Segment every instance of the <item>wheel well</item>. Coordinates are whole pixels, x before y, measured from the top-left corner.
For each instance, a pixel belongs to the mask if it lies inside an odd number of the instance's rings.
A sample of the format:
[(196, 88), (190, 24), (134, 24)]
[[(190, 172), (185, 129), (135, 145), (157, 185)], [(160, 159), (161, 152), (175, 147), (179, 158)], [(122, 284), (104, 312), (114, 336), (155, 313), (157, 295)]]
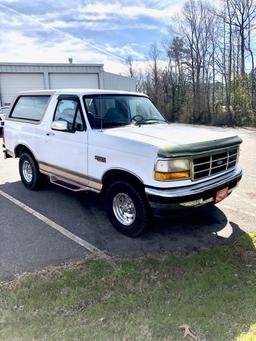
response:
[(136, 186), (137, 189), (143, 189), (144, 187), (142, 181), (136, 176), (126, 171), (122, 170), (110, 170), (104, 174), (102, 181), (103, 187), (103, 191), (105, 191), (113, 182), (120, 181), (124, 181), (135, 186)]
[(21, 153), (26, 153), (30, 154), (35, 160), (35, 158), (33, 154), (30, 149), (25, 146), (20, 144), (21, 145), (16, 146), (14, 153), (15, 151), (15, 157), (19, 157), (23, 154)]

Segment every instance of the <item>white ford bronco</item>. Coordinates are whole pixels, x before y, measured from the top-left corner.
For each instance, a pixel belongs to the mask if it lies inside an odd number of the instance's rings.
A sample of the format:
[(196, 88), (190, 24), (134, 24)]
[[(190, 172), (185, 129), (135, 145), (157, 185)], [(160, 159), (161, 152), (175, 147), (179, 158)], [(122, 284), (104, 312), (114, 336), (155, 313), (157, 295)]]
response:
[(163, 215), (170, 212), (171, 208), (184, 208), (216, 203), (227, 197), (241, 180), (242, 172), (237, 164), (241, 139), (229, 133), (189, 125), (168, 123), (155, 107), (146, 95), (137, 93), (112, 91), (76, 89), (77, 90), (49, 90), (19, 93), (15, 99), (5, 120), (3, 146), (5, 157), (19, 157), (19, 171), (22, 182), (29, 190), (39, 189), (47, 177), (54, 184), (76, 191), (85, 191), (90, 190), (104, 194), (107, 214), (111, 222), (120, 232), (133, 237), (142, 233), (149, 224), (152, 215)]

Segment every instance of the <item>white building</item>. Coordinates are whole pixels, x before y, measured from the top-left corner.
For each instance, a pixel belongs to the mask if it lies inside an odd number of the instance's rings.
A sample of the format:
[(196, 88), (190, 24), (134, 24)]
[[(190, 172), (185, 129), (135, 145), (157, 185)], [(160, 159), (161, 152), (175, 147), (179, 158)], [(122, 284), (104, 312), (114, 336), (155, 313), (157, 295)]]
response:
[(115, 90), (119, 90), (136, 91), (136, 85), (134, 79), (103, 71), (103, 64), (76, 64), (70, 63), (66, 64), (22, 63), (0, 63), (0, 105), (7, 105), (12, 102), (12, 100), (17, 92), (29, 90), (55, 89), (76, 88), (104, 89)]

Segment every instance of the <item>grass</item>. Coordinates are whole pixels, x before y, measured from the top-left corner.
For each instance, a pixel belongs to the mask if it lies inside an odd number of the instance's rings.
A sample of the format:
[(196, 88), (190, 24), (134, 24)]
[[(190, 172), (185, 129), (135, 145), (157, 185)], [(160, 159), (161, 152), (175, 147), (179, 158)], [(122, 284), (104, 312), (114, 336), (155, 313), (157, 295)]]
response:
[(71, 266), (47, 269), (39, 273), (20, 277), (11, 282), (2, 284), (0, 288), (0, 340), (119, 340), (182, 340), (184, 331), (178, 327), (184, 324), (189, 325), (198, 340), (256, 340), (256, 233), (242, 237), (230, 246), (220, 247), (183, 257), (168, 255), (132, 260), (113, 260), (89, 259)]

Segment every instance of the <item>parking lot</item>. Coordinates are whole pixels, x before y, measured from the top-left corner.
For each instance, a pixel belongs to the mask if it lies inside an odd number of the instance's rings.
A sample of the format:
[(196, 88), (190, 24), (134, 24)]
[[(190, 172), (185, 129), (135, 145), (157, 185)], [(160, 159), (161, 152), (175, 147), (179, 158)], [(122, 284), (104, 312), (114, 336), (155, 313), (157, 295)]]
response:
[[(38, 192), (27, 191), (21, 183), (18, 172), (18, 159), (4, 159), (0, 152), (0, 280), (7, 279), (18, 273), (37, 270), (49, 265), (56, 265), (77, 260), (92, 254), (120, 257), (139, 257), (151, 254), (157, 254), (168, 252), (183, 254), (225, 243), (231, 242), (238, 236), (248, 232), (256, 231), (256, 131), (244, 129), (234, 130), (244, 141), (241, 148), (240, 163), (243, 169), (243, 178), (238, 189), (228, 198), (214, 208), (207, 208), (196, 210), (191, 214), (174, 217), (167, 221), (155, 220), (153, 228), (140, 238), (133, 239), (126, 237), (115, 231), (105, 215), (101, 199), (94, 193), (74, 193), (56, 186), (49, 184), (42, 190)], [(225, 128), (211, 128), (220, 130)]]

